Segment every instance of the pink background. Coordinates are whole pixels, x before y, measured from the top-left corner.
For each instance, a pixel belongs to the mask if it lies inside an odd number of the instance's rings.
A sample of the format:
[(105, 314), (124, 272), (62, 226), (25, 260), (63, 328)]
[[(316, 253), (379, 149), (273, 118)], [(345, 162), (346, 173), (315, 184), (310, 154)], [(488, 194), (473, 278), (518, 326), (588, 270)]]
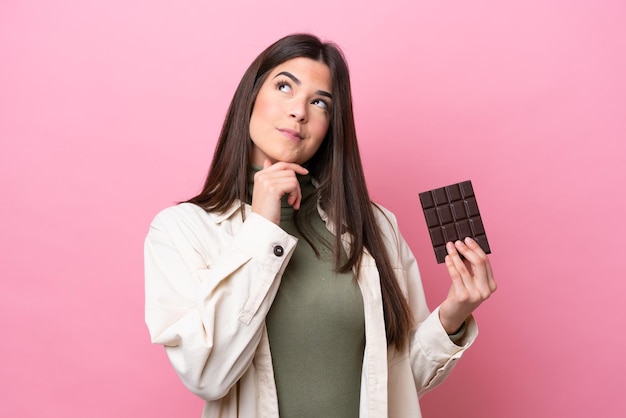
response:
[(423, 399), (425, 417), (622, 417), (626, 406), (623, 392), (625, 331), (624, 225), (626, 168), (626, 4), (622, 0), (426, 1), (419, 0), (282, 2), (123, 1), (4, 1), (0, 4), (0, 82), (1, 286), (0, 294), (1, 364), (0, 415), (7, 417), (199, 417), (202, 402), (183, 389), (160, 347), (151, 345), (143, 319), (143, 240), (155, 212), (195, 193), (202, 183), (225, 111), (240, 76), (257, 53), (275, 39), (295, 31), (310, 31), (341, 44), (351, 65), (358, 131), (368, 182), (374, 199), (396, 212), (405, 235), (420, 263), (431, 309), (444, 298), (449, 282), (443, 267), (435, 263), (417, 196), (421, 191), (468, 179), (473, 181), (493, 251), (491, 259), (501, 288), (476, 314), (482, 334), (448, 381)]

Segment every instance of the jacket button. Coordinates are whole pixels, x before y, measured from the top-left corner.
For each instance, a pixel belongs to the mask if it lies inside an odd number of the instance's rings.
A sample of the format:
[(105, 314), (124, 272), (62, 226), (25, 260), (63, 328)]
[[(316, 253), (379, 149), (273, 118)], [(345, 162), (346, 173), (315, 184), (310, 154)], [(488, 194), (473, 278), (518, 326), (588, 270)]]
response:
[(283, 256), (284, 252), (283, 246), (277, 245), (273, 248), (273, 252), (275, 256), (279, 257)]

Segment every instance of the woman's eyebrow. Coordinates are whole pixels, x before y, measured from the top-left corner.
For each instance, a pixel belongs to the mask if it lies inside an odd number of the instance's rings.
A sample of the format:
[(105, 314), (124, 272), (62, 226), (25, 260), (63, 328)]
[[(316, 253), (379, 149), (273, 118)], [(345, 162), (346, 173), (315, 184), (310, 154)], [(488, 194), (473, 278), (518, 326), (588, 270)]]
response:
[[(277, 74), (274, 78), (276, 78), (280, 76), (285, 76), (292, 80), (297, 86), (301, 85), (301, 81), (295, 76), (289, 72), (286, 71), (282, 71)], [(327, 97), (331, 99), (332, 99), (332, 94), (326, 91), (322, 90), (317, 90), (316, 93), (317, 94)]]
[(292, 74), (286, 71), (283, 71), (279, 73), (273, 78), (276, 78), (282, 75), (283, 76), (285, 76), (291, 79), (296, 85), (300, 85), (301, 83), (301, 81), (296, 77)]

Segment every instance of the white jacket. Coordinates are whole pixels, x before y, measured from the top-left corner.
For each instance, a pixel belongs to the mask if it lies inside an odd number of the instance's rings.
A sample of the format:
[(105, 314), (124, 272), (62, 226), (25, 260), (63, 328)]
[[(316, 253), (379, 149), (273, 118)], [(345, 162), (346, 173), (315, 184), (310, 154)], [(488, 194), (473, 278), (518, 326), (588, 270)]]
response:
[[(153, 343), (164, 345), (170, 361), (186, 387), (206, 401), (203, 417), (220, 418), (278, 417), (278, 404), (265, 319), (280, 284), (282, 274), (297, 244), (297, 239), (289, 235), (276, 225), (246, 208), (246, 219), (243, 223), (238, 202), (223, 214), (209, 213), (196, 205), (185, 203), (164, 210), (155, 217), (145, 242), (146, 320)], [(438, 319), (438, 309), (429, 314), (416, 260), (398, 231), (395, 217), (387, 210), (374, 208), (397, 278), (415, 317), (416, 329), (411, 331), (409, 347), (401, 351), (387, 347), (379, 277), (373, 257), (365, 250), (359, 271), (355, 272), (364, 300), (366, 344), (362, 371), (360, 417), (375, 418), (421, 417), (418, 396), (442, 382), (477, 335), (478, 330), (473, 318), (468, 319), (465, 334), (459, 346), (452, 343)], [(319, 209), (330, 231), (334, 233), (334, 227), (328, 223), (326, 214)], [(346, 233), (342, 238), (347, 250), (350, 245), (350, 237)], [(279, 245), (284, 251), (274, 251)]]

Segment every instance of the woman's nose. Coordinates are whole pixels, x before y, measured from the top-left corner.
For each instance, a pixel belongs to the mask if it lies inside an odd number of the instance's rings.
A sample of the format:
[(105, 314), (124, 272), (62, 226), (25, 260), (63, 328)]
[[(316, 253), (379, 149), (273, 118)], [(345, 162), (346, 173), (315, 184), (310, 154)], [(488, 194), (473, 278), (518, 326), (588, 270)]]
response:
[(306, 105), (303, 101), (299, 100), (294, 100), (290, 109), (289, 114), (290, 112), (290, 117), (296, 120), (301, 123), (305, 122), (307, 117), (306, 112)]

